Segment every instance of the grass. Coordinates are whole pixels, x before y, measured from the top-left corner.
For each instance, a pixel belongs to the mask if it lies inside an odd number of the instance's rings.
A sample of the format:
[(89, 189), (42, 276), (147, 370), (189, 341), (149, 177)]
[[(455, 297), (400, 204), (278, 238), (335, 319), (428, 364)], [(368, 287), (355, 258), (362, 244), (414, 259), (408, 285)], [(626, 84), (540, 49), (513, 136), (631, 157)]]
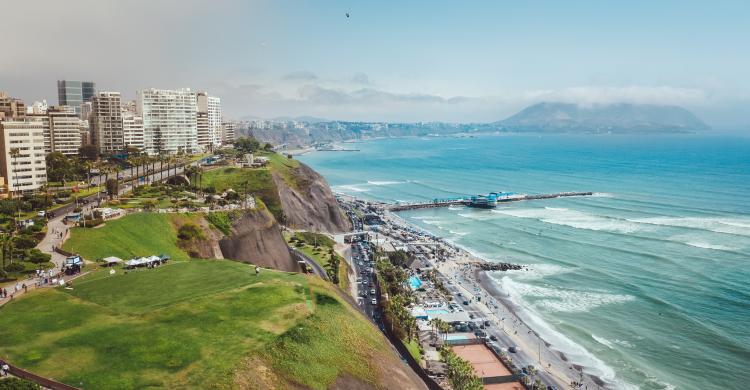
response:
[(408, 339), (403, 339), (402, 342), (411, 355), (417, 362), (421, 362), (422, 361), (421, 352), (421, 348), (417, 340), (413, 340), (409, 341)]
[(280, 199), (269, 168), (246, 168), (224, 167), (207, 171), (202, 174), (201, 183), (203, 189), (213, 187), (218, 194), (230, 188), (241, 193), (247, 188), (248, 192), (260, 198), (277, 220), (281, 220), (283, 213)]
[(224, 234), (226, 236), (231, 236), (231, 229), (234, 221), (241, 216), (241, 212), (237, 211), (231, 211), (229, 212), (213, 212), (205, 214), (205, 219)]
[(89, 228), (71, 228), (71, 236), (63, 246), (65, 250), (79, 254), (89, 261), (110, 256), (115, 256), (126, 260), (134, 257), (152, 255), (167, 254), (176, 260), (189, 260), (188, 254), (178, 247), (176, 232), (171, 220), (174, 216), (170, 214), (144, 213), (137, 213), (128, 215), (117, 220), (107, 221), (105, 225), (93, 229)]
[(288, 388), (293, 383), (316, 389), (328, 388), (342, 375), (373, 383), (377, 380), (376, 364), (398, 364), (379, 332), (358, 313), (339, 298), (331, 285), (312, 277), (266, 270), (256, 277), (251, 266), (224, 260), (196, 260), (168, 265), (156, 269), (109, 276), (106, 271), (98, 271), (76, 281), (72, 290), (58, 288), (34, 291), (0, 308), (0, 354), (11, 362), (34, 372), (78, 387), (117, 389), (142, 388), (236, 388), (237, 376), (248, 375), (250, 383), (255, 385), (265, 376), (274, 376), (273, 387)]

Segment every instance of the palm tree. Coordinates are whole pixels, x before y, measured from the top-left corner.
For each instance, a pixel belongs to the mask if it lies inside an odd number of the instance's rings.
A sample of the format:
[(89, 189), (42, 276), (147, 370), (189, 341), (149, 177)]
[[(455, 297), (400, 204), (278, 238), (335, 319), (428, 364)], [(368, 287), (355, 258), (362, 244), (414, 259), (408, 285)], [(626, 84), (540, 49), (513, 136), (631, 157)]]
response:
[[(13, 161), (13, 164), (15, 176), (15, 189), (18, 191), (19, 184), (18, 183), (17, 160), (17, 159), (20, 155), (20, 149), (18, 148), (11, 148), (10, 150), (10, 154)], [(12, 196), (12, 191), (11, 193), (11, 198)]]

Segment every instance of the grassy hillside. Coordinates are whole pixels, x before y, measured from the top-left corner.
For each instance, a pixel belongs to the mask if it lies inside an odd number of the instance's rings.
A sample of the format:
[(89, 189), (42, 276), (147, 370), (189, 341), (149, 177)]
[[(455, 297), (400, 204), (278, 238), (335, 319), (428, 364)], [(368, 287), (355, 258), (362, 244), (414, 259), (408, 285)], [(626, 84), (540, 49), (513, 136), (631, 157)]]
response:
[(38, 291), (0, 308), (0, 355), (29, 370), (84, 388), (234, 388), (247, 383), (285, 389), (292, 383), (316, 389), (327, 388), (341, 378), (354, 378), (358, 381), (376, 384), (378, 380), (378, 365), (398, 365), (381, 335), (359, 314), (341, 300), (331, 286), (319, 280), (296, 274), (264, 271), (257, 278), (250, 266), (229, 261), (183, 261), (155, 269), (111, 276), (100, 271), (75, 282), (72, 290), (59, 289)]
[(174, 260), (187, 260), (189, 257), (187, 253), (178, 247), (177, 233), (171, 221), (175, 216), (171, 214), (137, 213), (115, 220), (109, 221), (103, 226), (95, 228), (71, 228), (71, 236), (63, 246), (65, 250), (81, 254), (85, 259), (92, 260), (110, 256), (116, 256), (124, 259), (128, 259), (139, 256), (157, 255), (163, 253), (170, 255)]
[(220, 193), (230, 188), (241, 193), (247, 188), (248, 192), (260, 198), (277, 220), (282, 216), (282, 208), (276, 187), (272, 178), (271, 171), (266, 168), (258, 168), (254, 169), (244, 168), (228, 167), (226, 168), (218, 168), (204, 172), (201, 179), (203, 188), (213, 188), (216, 192)]

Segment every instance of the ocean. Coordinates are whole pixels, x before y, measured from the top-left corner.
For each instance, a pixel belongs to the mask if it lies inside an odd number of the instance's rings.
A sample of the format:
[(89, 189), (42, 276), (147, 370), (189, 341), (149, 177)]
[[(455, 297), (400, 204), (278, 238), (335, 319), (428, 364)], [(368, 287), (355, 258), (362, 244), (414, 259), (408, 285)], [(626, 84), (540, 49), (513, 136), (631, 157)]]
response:
[(486, 259), (530, 265), (531, 270), (493, 274), (494, 280), (521, 309), (520, 316), (570, 359), (619, 388), (662, 389), (745, 389), (750, 379), (750, 138), (682, 135), (668, 136), (562, 136), (513, 135), (501, 136), (384, 139), (355, 143), (360, 152), (316, 152), (297, 157), (324, 175), (335, 191), (369, 199), (391, 202), (425, 200), (501, 191), (531, 194), (571, 191), (594, 191), (594, 196), (501, 204), (494, 211), (460, 207), (419, 210), (399, 213), (407, 220)]

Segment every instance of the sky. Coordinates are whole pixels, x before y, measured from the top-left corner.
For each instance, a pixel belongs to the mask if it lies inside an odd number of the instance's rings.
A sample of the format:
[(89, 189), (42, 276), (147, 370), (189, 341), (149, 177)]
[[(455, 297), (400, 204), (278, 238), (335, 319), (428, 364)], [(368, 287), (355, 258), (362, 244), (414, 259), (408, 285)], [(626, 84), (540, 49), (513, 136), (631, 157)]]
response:
[(589, 105), (617, 103), (680, 105), (689, 109), (715, 128), (740, 129), (750, 127), (750, 1), (470, 1), (395, 1), (127, 0), (37, 0), (2, 2), (2, 24), (6, 37), (0, 50), (0, 89), (29, 102), (44, 99), (57, 104), (56, 79), (95, 81), (99, 90), (121, 91), (126, 98), (134, 98), (138, 89), (191, 87), (220, 97), (226, 118), (258, 117), (263, 118), (309, 116), (340, 120), (485, 122), (503, 119), (529, 105), (546, 100)]

